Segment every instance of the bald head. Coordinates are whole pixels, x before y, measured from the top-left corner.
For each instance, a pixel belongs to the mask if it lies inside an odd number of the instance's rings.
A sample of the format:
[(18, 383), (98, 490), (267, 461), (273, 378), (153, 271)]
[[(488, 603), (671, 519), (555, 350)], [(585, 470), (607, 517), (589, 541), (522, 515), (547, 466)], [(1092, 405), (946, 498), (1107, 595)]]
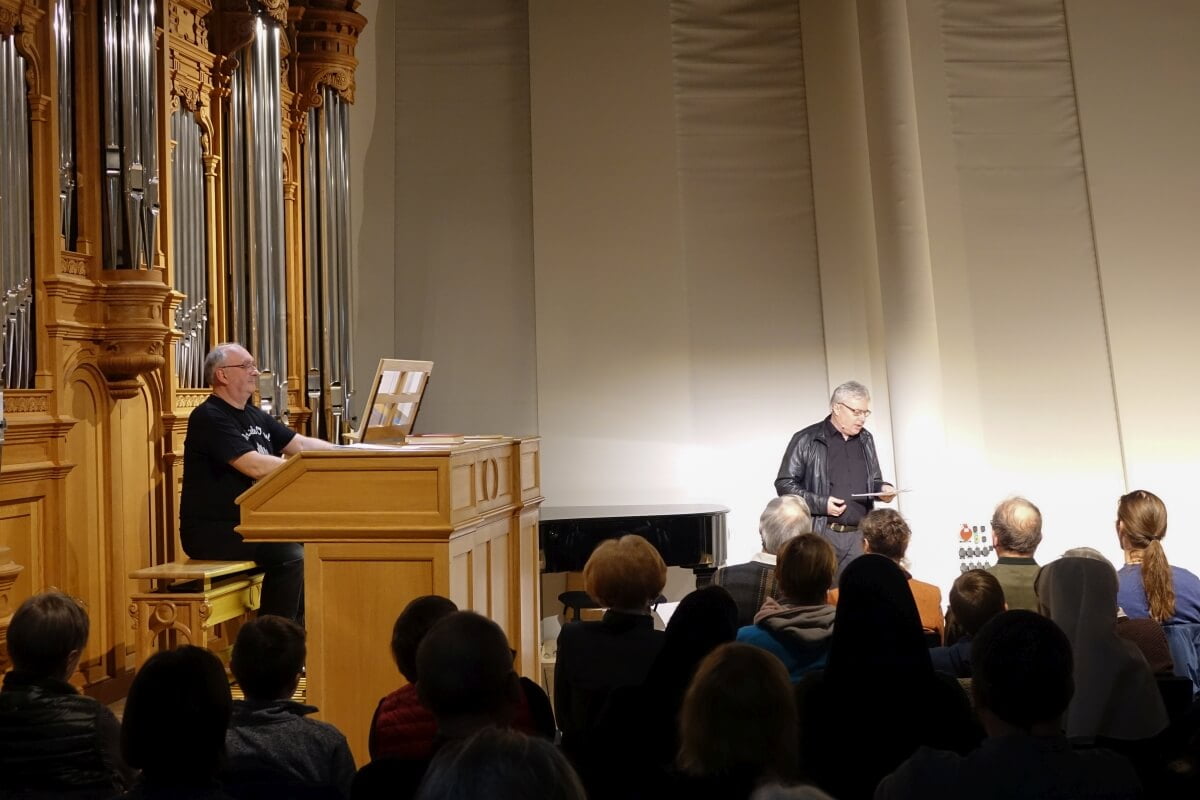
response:
[(1013, 555), (1021, 557), (1032, 557), (1042, 539), (1042, 516), (1036, 505), (1021, 497), (1012, 497), (1002, 502), (996, 507), (991, 520), (997, 555)]

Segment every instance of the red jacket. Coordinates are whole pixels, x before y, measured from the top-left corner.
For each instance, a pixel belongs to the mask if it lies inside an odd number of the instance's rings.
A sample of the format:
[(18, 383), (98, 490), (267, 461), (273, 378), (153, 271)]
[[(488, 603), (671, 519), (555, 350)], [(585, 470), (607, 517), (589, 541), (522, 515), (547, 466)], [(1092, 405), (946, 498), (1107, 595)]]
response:
[[(427, 759), (432, 757), (437, 724), (433, 714), (420, 704), (415, 684), (407, 684), (381, 699), (372, 720), (369, 736), (369, 753), (372, 760), (384, 758)], [(527, 679), (521, 678), (522, 692), (512, 725), (515, 730), (553, 740), (555, 735), (555, 725), (548, 697), (540, 687)]]

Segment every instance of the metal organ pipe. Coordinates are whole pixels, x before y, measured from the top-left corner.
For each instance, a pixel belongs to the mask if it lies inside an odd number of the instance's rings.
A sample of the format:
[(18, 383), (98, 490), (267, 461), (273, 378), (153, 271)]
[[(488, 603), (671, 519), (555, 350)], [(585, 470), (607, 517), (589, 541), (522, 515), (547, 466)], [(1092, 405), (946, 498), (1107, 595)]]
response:
[(62, 225), (61, 231), (68, 249), (75, 249), (74, 223), (75, 201), (75, 167), (73, 111), (74, 99), (73, 94), (72, 23), (71, 0), (57, 0), (55, 4), (54, 28), (57, 53), (59, 91), (58, 98), (59, 126), (59, 188)]
[(315, 418), (320, 422), (319, 434), (335, 442), (340, 440), (345, 404), (353, 393), (351, 330), (352, 283), (349, 232), (348, 107), (337, 92), (327, 87), (321, 87), (322, 104), (309, 112), (306, 152), (305, 237), (309, 293), (307, 325), (309, 393)]
[(287, 406), (286, 383), (287, 375), (283, 168), (279, 28), (257, 19), (255, 39), (241, 55), (241, 63), (234, 74), (229, 114), (230, 174), (230, 301), (233, 330), (255, 355), (262, 370), (259, 382), (261, 401), (275, 416), (283, 416)]
[(171, 116), (172, 136), (176, 143), (172, 170), (174, 199), (173, 203), (175, 288), (186, 296), (176, 313), (176, 326), (183, 334), (176, 346), (177, 375), (181, 387), (198, 388), (203, 386), (202, 365), (207, 343), (207, 295), (204, 174), (200, 127), (191, 113), (182, 108)]
[(154, 0), (102, 0), (102, 131), (104, 150), (105, 268), (149, 269), (154, 261), (159, 204), (156, 71), (154, 19)]
[(0, 142), (4, 142), (0, 150), (0, 267), (0, 312), (0, 369), (4, 388), (27, 388), (33, 386), (32, 283), (32, 251), (29, 122), (24, 58), (18, 53), (12, 37), (0, 37)]

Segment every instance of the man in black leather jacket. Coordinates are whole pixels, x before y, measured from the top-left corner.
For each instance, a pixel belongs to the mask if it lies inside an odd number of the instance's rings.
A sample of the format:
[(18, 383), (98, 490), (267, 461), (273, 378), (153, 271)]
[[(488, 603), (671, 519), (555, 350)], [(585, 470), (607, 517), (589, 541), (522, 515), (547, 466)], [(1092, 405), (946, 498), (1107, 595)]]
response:
[(894, 486), (883, 481), (872, 436), (863, 426), (870, 413), (870, 394), (861, 383), (851, 381), (838, 386), (831, 397), (830, 416), (794, 434), (783, 457), (775, 484), (777, 494), (797, 494), (805, 500), (812, 514), (813, 531), (827, 540), (834, 547), (838, 560), (838, 577), (848, 563), (863, 552), (862, 537), (858, 530), (858, 523), (874, 506), (874, 497), (852, 497), (856, 494), (879, 493), (881, 502), (890, 502), (894, 497)]

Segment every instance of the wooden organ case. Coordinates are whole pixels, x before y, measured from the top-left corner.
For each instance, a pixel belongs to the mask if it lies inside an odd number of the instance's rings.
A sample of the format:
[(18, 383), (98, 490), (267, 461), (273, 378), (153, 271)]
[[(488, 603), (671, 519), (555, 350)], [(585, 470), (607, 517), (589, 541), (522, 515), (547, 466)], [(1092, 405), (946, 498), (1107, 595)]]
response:
[[(183, 557), (177, 534), (183, 441), (189, 412), (207, 395), (199, 365), (206, 350), (221, 340), (243, 339), (272, 372), (262, 391), (297, 430), (332, 439), (330, 398), (345, 402), (348, 344), (344, 328), (332, 343), (312, 337), (317, 309), (348, 298), (347, 283), (322, 265), (347, 258), (346, 240), (319, 240), (309, 228), (315, 215), (343, 213), (316, 196), (330, 166), (305, 147), (318, 119), (354, 101), (355, 43), (366, 22), (353, 0), (0, 0), (1, 142), (15, 151), (28, 195), (3, 197), (15, 216), (1, 220), (3, 268), (3, 447), (0, 451), (0, 548), (6, 580), (0, 584), (0, 614), (8, 614), (30, 595), (54, 586), (78, 598), (90, 612), (91, 636), (74, 682), (105, 702), (124, 696), (133, 673), (133, 631), (127, 599), (139, 588), (127, 577), (133, 570)], [(241, 208), (236, 174), (263, 184), (247, 167), (266, 159), (277, 191), (265, 209)], [(254, 275), (237, 272), (253, 247), (238, 239), (267, 228), (274, 260)], [(253, 68), (273, 89), (241, 116), (239, 72)], [(251, 50), (264, 29), (273, 37), (266, 62)], [(7, 666), (3, 644), (8, 617), (0, 615), (0, 671)], [(128, 41), (135, 52), (105, 50), (113, 40)]]

